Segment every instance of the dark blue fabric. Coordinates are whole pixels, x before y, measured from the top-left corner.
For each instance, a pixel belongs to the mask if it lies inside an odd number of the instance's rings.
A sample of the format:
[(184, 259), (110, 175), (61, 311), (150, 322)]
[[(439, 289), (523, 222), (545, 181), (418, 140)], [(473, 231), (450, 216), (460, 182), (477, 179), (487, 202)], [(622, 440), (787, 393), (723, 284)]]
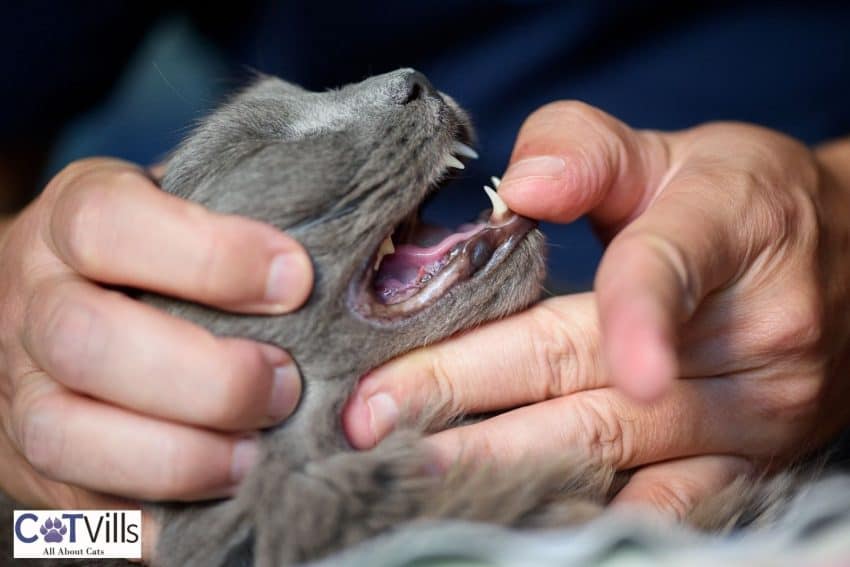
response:
[[(729, 119), (748, 121), (778, 129), (810, 143), (850, 133), (850, 2), (687, 2), (484, 0), (422, 2), (314, 0), (310, 2), (236, 3), (223, 12), (208, 6), (182, 6), (196, 15), (200, 26), (228, 51), (236, 74), (247, 65), (320, 90), (401, 66), (415, 66), (471, 111), (479, 133), (481, 160), (466, 171), (459, 185), (437, 197), (428, 212), (459, 223), (487, 204), (479, 188), (489, 175), (503, 171), (519, 126), (532, 110), (555, 99), (576, 98), (600, 107), (638, 128), (680, 129), (708, 120)], [(0, 29), (5, 88), (0, 89), (0, 149), (18, 136), (50, 135), (58, 124), (100, 97), (133, 43), (161, 10), (156, 3), (101, 3), (87, 10), (84, 3), (51, 3), (53, 11), (4, 7)], [(581, 286), (589, 284), (600, 251), (583, 222), (567, 227), (545, 227), (555, 245), (552, 265), (556, 278)], [(164, 150), (152, 139), (150, 160)]]

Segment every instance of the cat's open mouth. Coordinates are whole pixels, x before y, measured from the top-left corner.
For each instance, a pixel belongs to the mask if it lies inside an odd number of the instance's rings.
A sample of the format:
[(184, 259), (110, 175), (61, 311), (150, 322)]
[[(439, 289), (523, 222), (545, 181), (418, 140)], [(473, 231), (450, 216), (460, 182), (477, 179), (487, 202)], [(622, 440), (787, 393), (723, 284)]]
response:
[[(400, 221), (375, 251), (367, 268), (355, 284), (355, 309), (363, 316), (379, 319), (399, 319), (413, 314), (434, 303), (454, 286), (493, 269), (505, 259), (536, 223), (511, 211), (497, 193), (499, 178), (491, 178), (493, 187), (485, 186), (485, 191), (491, 202), (492, 208), (483, 210), (477, 221), (466, 223), (454, 228), (425, 223), (420, 218), (421, 202)], [(453, 154), (466, 158), (478, 157), (473, 150), (461, 142), (454, 142), (445, 164), (446, 168), (464, 169), (463, 163)], [(443, 189), (444, 183), (436, 188)]]

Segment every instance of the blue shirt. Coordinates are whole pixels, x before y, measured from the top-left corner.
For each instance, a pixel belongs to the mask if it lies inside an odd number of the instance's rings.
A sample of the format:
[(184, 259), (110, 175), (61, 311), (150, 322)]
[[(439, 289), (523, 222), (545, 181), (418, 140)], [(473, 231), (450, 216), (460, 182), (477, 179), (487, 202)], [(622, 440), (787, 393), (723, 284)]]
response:
[[(229, 85), (220, 79), (245, 75), (246, 67), (272, 73), (314, 89), (328, 88), (402, 66), (416, 67), (470, 111), (478, 131), (481, 158), (431, 204), (425, 214), (458, 224), (488, 205), (480, 185), (504, 170), (517, 132), (524, 118), (539, 106), (556, 99), (579, 99), (601, 108), (638, 128), (680, 129), (711, 120), (743, 120), (774, 128), (811, 143), (850, 133), (850, 2), (686, 2), (491, 0), (346, 2), (337, 0), (316, 0), (309, 2), (238, 2), (226, 10), (188, 1), (180, 8), (221, 52), (217, 93)], [(153, 2), (21, 4), (4, 8), (0, 26), (4, 88), (0, 90), (0, 152), (7, 144), (53, 139), (70, 119), (103, 100), (140, 40), (165, 11), (164, 4)], [(132, 108), (99, 119), (111, 131), (91, 150), (146, 163), (154, 161), (176, 142), (188, 122), (212, 102), (185, 96), (172, 99), (182, 113), (148, 111), (142, 121)], [(544, 226), (552, 243), (550, 266), (559, 288), (588, 287), (601, 250), (583, 221), (568, 226)], [(121, 116), (133, 123), (122, 127)]]

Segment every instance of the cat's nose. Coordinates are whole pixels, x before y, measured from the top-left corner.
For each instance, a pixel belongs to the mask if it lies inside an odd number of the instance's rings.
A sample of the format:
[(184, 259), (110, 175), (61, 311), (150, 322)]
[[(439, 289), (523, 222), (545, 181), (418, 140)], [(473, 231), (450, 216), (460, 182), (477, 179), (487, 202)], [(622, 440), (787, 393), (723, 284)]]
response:
[(424, 74), (418, 71), (413, 71), (405, 76), (403, 85), (405, 89), (403, 103), (405, 104), (428, 97), (435, 98), (439, 98), (438, 92)]

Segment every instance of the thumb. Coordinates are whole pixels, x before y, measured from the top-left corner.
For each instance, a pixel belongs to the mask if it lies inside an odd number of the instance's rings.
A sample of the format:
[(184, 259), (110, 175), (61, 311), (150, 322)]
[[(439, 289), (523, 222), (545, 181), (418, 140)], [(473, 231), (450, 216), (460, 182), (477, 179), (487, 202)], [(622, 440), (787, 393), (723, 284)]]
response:
[(512, 210), (529, 217), (554, 222), (570, 222), (588, 212), (605, 231), (617, 230), (645, 208), (669, 166), (665, 141), (656, 133), (633, 130), (615, 118), (593, 107), (577, 101), (560, 101), (542, 107), (527, 119), (519, 132), (509, 167), (499, 187), (500, 194)]

